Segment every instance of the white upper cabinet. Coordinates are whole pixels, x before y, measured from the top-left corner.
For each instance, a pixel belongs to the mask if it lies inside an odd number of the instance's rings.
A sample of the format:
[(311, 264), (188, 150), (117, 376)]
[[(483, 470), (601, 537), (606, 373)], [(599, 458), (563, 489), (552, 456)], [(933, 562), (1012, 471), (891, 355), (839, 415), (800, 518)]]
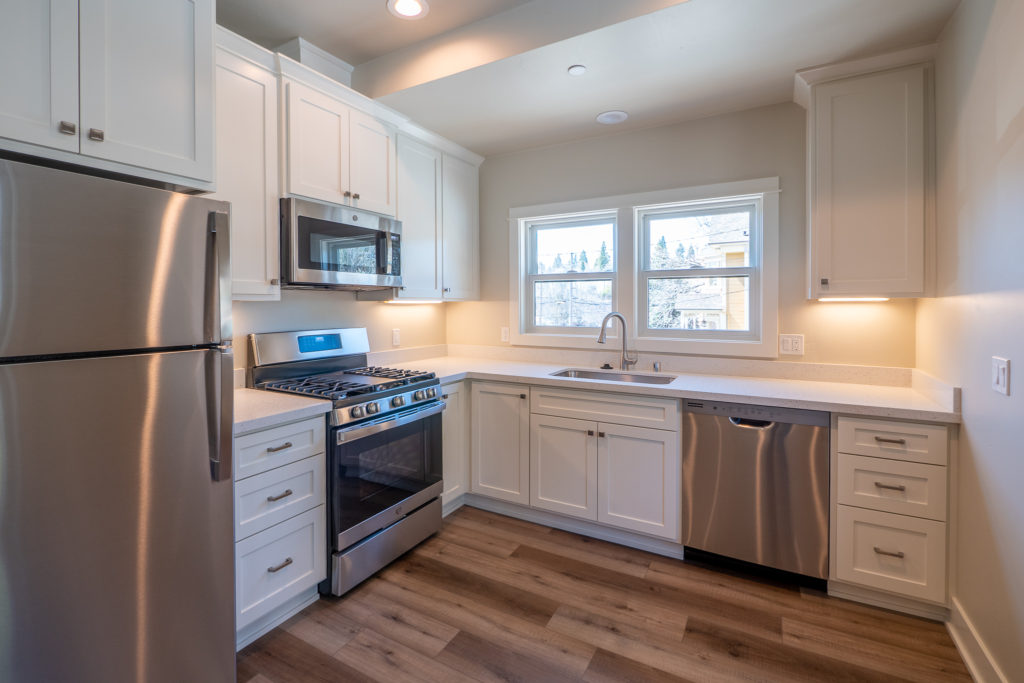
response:
[(349, 106), (340, 100), (301, 83), (286, 81), (286, 122), (287, 148), (286, 193), (338, 204), (344, 204), (388, 215), (395, 215), (396, 166), (395, 133), (391, 126)]
[(72, 152), (79, 151), (78, 123), (79, 119), (78, 86), (78, 0), (14, 0), (4, 4), (3, 17), (0, 23), (0, 61), (4, 66), (3, 85), (0, 89), (0, 137)]
[(925, 295), (926, 207), (930, 146), (927, 139), (928, 101), (924, 64), (866, 75), (825, 82), (812, 86), (809, 117), (809, 297), (851, 296), (915, 297)]
[(402, 287), (397, 293), (398, 298), (427, 299), (439, 299), (442, 295), (442, 153), (404, 134), (398, 134), (398, 186), (397, 217), (402, 223)]
[(479, 298), (479, 171), (478, 167), (445, 152), (442, 163), (443, 171), (443, 299), (448, 300), (471, 300)]
[[(227, 33), (232, 48), (218, 45), (216, 58), (217, 148), (216, 193), (211, 197), (231, 202), (231, 253), (232, 295), (235, 300), (280, 300), (278, 126), (278, 80), (272, 68), (274, 55)], [(244, 58), (243, 50), (255, 51), (255, 59)]]
[(0, 55), (8, 66), (0, 99), (0, 138), (0, 146), (18, 152), (209, 190), (214, 176), (213, 51), (214, 0), (165, 0), (161, 2), (139, 2), (135, 0), (16, 0), (6, 4), (0, 24)]

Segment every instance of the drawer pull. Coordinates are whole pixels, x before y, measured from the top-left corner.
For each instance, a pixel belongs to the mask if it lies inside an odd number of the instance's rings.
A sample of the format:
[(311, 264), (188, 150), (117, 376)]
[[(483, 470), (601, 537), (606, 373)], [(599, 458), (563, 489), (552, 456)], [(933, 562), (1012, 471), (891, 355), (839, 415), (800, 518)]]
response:
[(905, 556), (904, 552), (900, 551), (896, 552), (887, 551), (875, 546), (873, 549), (876, 554), (893, 557), (899, 559), (903, 559)]
[(874, 438), (876, 442), (901, 445), (906, 445), (906, 439), (900, 438), (889, 438), (876, 436)]
[(522, 399), (526, 399), (527, 397), (528, 396), (524, 393), (525, 394), (519, 394), (519, 398)]
[(274, 447), (268, 447), (266, 450), (267, 453), (274, 453), (279, 452), (292, 447), (294, 445), (290, 442), (286, 442), (280, 446)]
[(283, 499), (293, 495), (293, 491), (291, 489), (287, 489), (282, 493), (275, 496), (268, 496), (267, 499), (268, 502), (276, 502)]
[(907, 490), (905, 485), (897, 485), (885, 484), (881, 482), (876, 481), (874, 484), (876, 488), (903, 492)]
[(288, 557), (280, 564), (276, 566), (267, 568), (267, 573), (275, 573), (279, 571), (292, 564), (293, 564), (293, 559), (290, 557)]
[(601, 438), (605, 438), (606, 435), (605, 432), (601, 431), (598, 432), (598, 437)]
[(587, 435), (590, 436), (594, 436), (594, 430), (587, 430)]

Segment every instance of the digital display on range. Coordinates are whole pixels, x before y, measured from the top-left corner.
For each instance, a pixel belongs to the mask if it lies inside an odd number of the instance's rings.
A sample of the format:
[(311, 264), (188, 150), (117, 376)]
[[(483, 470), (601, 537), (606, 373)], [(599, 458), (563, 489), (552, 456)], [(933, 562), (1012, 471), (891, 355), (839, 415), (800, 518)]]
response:
[(342, 346), (340, 334), (335, 333), (333, 334), (321, 334), (298, 336), (298, 348), (301, 353), (307, 353), (334, 350), (341, 349)]

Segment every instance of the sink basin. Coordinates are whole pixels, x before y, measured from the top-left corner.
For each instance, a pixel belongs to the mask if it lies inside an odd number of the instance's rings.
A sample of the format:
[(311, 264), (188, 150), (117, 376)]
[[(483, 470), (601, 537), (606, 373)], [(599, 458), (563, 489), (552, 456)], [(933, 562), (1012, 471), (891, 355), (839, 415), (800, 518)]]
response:
[(676, 376), (666, 375), (644, 374), (610, 370), (596, 370), (572, 368), (568, 368), (550, 374), (556, 377), (578, 378), (610, 381), (649, 384), (670, 384)]

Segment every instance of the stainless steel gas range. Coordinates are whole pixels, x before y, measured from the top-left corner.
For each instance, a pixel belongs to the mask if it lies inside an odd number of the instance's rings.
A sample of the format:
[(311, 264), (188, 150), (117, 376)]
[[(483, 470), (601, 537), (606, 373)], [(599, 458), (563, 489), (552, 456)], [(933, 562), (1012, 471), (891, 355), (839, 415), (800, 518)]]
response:
[(440, 397), (439, 381), (433, 373), (367, 366), (368, 340), (365, 328), (353, 328), (249, 335), (248, 385), (257, 389), (283, 392), (331, 400), (327, 455), (328, 540), (332, 553), (331, 571), (320, 592), (341, 595), (441, 528), (442, 456), (441, 414), (446, 406)]

